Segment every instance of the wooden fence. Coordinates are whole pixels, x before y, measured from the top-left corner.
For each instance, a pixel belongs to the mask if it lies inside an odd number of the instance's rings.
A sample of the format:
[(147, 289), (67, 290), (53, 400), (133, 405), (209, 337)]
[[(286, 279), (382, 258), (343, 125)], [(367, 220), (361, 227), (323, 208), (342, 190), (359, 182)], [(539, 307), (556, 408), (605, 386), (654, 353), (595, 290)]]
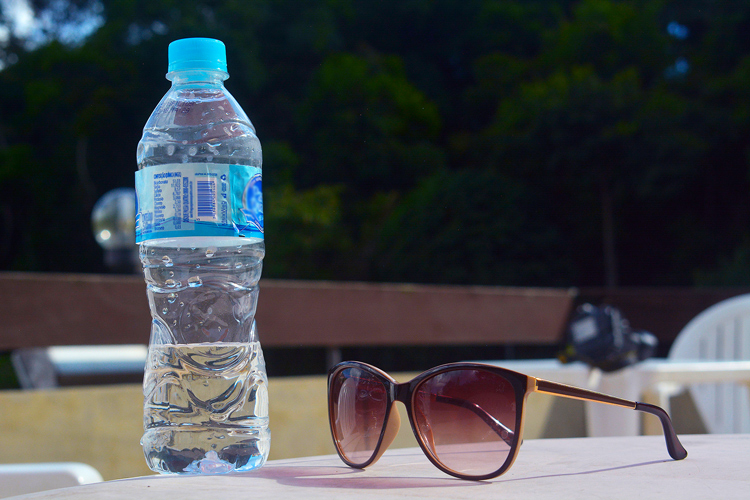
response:
[[(665, 344), (669, 344), (690, 319), (712, 304), (750, 289), (639, 288), (635, 289), (567, 289), (355, 283), (262, 280), (257, 316), (263, 347), (323, 347), (331, 349), (355, 346), (418, 346), (460, 344), (473, 345), (549, 345), (561, 341), (571, 311), (581, 302), (606, 303), (619, 307), (635, 328), (650, 330)], [(14, 273), (0, 273), (0, 352), (20, 348), (56, 345), (148, 344), (150, 317), (143, 279), (138, 276)]]

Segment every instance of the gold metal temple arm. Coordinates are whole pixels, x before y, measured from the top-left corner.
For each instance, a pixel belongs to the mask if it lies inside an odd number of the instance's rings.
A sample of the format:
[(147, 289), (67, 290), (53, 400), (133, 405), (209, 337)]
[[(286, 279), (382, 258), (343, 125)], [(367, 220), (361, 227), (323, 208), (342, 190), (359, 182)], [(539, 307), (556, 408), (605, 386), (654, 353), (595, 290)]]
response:
[(542, 379), (535, 379), (535, 392), (538, 392), (586, 401), (598, 402), (632, 409), (636, 409), (636, 402), (631, 401), (588, 390), (549, 381)]
[(528, 377), (535, 382), (531, 385), (533, 392), (537, 392), (585, 401), (590, 401), (613, 405), (653, 414), (659, 418), (661, 422), (668, 450), (671, 457), (676, 460), (682, 460), (687, 456), (687, 452), (681, 444), (677, 436), (670, 418), (662, 408), (649, 404), (631, 401), (588, 390), (532, 377)]

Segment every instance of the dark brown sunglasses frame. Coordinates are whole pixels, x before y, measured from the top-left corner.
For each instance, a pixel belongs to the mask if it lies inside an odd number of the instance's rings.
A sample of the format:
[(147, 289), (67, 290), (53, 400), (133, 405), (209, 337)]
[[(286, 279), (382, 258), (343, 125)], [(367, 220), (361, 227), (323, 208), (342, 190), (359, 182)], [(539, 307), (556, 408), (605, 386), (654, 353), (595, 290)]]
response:
[[(510, 370), (495, 366), (478, 363), (454, 363), (442, 365), (425, 371), (407, 383), (399, 383), (383, 371), (369, 364), (353, 361), (348, 361), (337, 364), (328, 373), (328, 402), (329, 422), (335, 447), (342, 461), (353, 468), (364, 468), (375, 463), (393, 441), (400, 425), (400, 418), (394, 402), (399, 401), (405, 405), (413, 433), (419, 445), (427, 457), (438, 469), (457, 478), (469, 480), (481, 480), (490, 479), (501, 475), (511, 467), (517, 456), (522, 441), (525, 404), (528, 394), (536, 392), (580, 400), (597, 402), (649, 413), (658, 417), (661, 422), (669, 455), (676, 460), (682, 460), (687, 456), (687, 452), (679, 441), (668, 414), (661, 408), (654, 405), (626, 400), (592, 391), (529, 376)], [(521, 409), (516, 412), (515, 433), (506, 428), (496, 430), (511, 448), (505, 462), (494, 472), (483, 475), (466, 475), (446, 467), (430, 450), (417, 430), (412, 408), (413, 395), (420, 384), (438, 374), (463, 369), (478, 369), (501, 376), (513, 386), (516, 399), (516, 407)], [(362, 463), (352, 463), (340, 449), (335, 435), (333, 400), (331, 396), (332, 384), (336, 376), (344, 369), (355, 368), (366, 372), (382, 382), (387, 390), (387, 402), (383, 428), (377, 443), (370, 458)], [(476, 405), (469, 402), (444, 401), (471, 409), (494, 428), (502, 425)]]

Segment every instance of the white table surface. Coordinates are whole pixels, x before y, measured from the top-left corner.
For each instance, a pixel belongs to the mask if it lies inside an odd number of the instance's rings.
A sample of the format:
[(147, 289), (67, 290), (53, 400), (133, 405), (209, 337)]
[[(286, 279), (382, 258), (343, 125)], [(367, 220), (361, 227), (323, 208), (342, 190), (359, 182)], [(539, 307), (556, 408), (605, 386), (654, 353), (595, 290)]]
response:
[(504, 475), (489, 481), (466, 481), (453, 478), (437, 470), (417, 448), (388, 451), (378, 463), (363, 471), (346, 467), (336, 455), (271, 461), (259, 470), (243, 474), (223, 476), (153, 476), (100, 483), (26, 495), (13, 498), (59, 500), (177, 499), (181, 500), (221, 498), (236, 499), (326, 499), (421, 499), (430, 498), (511, 500), (516, 499), (555, 500), (576, 499), (639, 500), (750, 499), (750, 435), (696, 435), (680, 437), (689, 455), (684, 461), (674, 461), (669, 458), (663, 436), (650, 436), (529, 440), (525, 442), (513, 467)]

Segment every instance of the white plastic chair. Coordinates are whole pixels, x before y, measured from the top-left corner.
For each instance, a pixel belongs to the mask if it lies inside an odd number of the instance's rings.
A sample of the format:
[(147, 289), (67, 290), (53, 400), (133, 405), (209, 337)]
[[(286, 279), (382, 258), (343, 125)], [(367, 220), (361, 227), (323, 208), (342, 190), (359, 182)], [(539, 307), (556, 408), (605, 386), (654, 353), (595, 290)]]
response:
[(11, 361), (22, 389), (37, 389), (59, 387), (59, 377), (89, 377), (88, 383), (106, 377), (142, 377), (148, 352), (147, 345), (95, 345), (93, 346), (54, 346), (43, 348), (35, 348), (19, 349), (12, 352)]
[(91, 466), (82, 463), (70, 462), (52, 463), (8, 464), (0, 464), (0, 498), (4, 498), (29, 493), (99, 482), (103, 480), (99, 472)]
[[(678, 335), (670, 350), (668, 358), (675, 361), (732, 361), (750, 360), (750, 294), (745, 294), (722, 301), (706, 309), (689, 322)], [(747, 385), (732, 383), (719, 384), (693, 384), (688, 387), (700, 415), (709, 433), (750, 433), (750, 391)], [(658, 389), (662, 406), (668, 409), (670, 397), (682, 391), (683, 387), (673, 384), (661, 384)]]

